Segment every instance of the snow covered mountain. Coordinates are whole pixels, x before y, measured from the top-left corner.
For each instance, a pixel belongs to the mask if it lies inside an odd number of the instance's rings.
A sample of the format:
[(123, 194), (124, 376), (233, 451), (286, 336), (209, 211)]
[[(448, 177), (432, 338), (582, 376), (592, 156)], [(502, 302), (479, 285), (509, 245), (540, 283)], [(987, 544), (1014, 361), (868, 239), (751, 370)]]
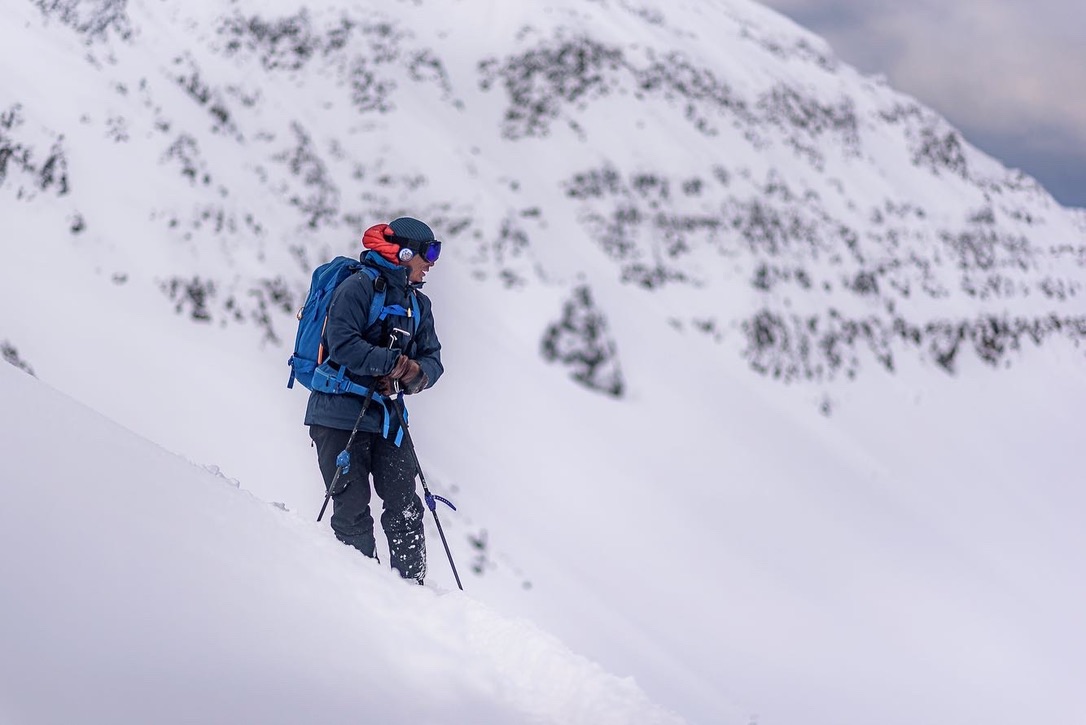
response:
[(616, 0), (528, 3), (455, 0), (185, 3), (165, 0), (17, 0), (0, 8), (0, 210), (5, 248), (0, 273), (0, 349), (7, 360), (162, 446), (222, 471), (258, 496), (309, 518), (323, 497), (301, 418), (304, 395), (284, 388), (294, 317), (314, 266), (336, 254), (355, 254), (364, 228), (404, 213), (426, 220), (448, 244), (429, 284), (449, 374), (413, 405), (416, 439), (433, 485), (461, 505), (447, 525), (470, 595), (534, 620), (616, 675), (632, 675), (653, 700), (694, 722), (867, 723), (1073, 721), (1086, 707), (1074, 688), (1086, 635), (1074, 614), (1086, 601), (1075, 558), (1086, 543), (1074, 516), (1083, 509), (1075, 465), (1086, 393), (1081, 344), (1086, 336), (1086, 211), (1061, 208), (1037, 183), (977, 151), (936, 113), (838, 61), (823, 41), (762, 6), (740, 0), (646, 4)]
[[(672, 325), (713, 335), (757, 369), (780, 377), (820, 380), (855, 375), (866, 360), (893, 370), (901, 356), (919, 356), (953, 372), (963, 348), (996, 366), (1009, 360), (1026, 340), (1081, 339), (1085, 212), (1061, 209), (1036, 183), (980, 154), (932, 111), (839, 63), (822, 42), (756, 5), (691, 3), (657, 11), (623, 2), (554, 4), (545, 13), (529, 6), (430, 2), (381, 8), (331, 4), (311, 9), (292, 3), (193, 7), (68, 0), (22, 4), (7, 11), (28, 49), (10, 48), (12, 60), (37, 53), (66, 76), (41, 100), (40, 72), (12, 79), (0, 122), (8, 193), (22, 199), (50, 196), (51, 231), (66, 230), (85, 247), (104, 246), (112, 278), (148, 273), (177, 308), (197, 321), (254, 322), (271, 342), (290, 335), (283, 318), (298, 302), (307, 270), (348, 244), (368, 222), (405, 209), (434, 222), (481, 283), (567, 287), (571, 309), (602, 305), (607, 281), (659, 291)], [(623, 389), (620, 367), (604, 344), (606, 362), (593, 365), (560, 345), (547, 354), (574, 361), (583, 380), (612, 393)], [(137, 255), (115, 240), (122, 234), (156, 241)], [(109, 168), (109, 184), (93, 183)]]

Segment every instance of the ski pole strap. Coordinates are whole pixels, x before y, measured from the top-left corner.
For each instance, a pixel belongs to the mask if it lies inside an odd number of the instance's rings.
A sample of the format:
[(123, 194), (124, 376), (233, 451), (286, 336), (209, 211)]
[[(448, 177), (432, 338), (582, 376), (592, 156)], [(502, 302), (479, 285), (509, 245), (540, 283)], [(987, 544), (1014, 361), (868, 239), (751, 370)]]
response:
[(436, 505), (435, 501), (440, 501), (448, 506), (455, 511), (457, 510), (454, 504), (444, 497), (426, 492), (425, 497), (426, 503), (428, 507), (432, 512), (436, 512)]

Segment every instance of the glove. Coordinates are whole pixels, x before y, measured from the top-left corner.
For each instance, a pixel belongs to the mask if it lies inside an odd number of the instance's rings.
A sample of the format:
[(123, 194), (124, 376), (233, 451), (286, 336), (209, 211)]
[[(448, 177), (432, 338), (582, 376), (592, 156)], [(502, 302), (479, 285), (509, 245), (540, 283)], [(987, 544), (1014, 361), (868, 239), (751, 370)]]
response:
[(419, 364), (413, 360), (408, 361), (407, 369), (399, 379), (402, 386), (406, 388), (412, 386), (420, 378), (425, 377)]
[(397, 379), (405, 386), (416, 379), (416, 377), (422, 374), (420, 366), (417, 362), (406, 357), (401, 354), (397, 359), (396, 363), (388, 375), (389, 378)]
[(387, 397), (393, 395), (396, 391), (395, 385), (396, 380), (389, 375), (376, 378), (374, 388), (376, 392)]
[(404, 385), (404, 390), (405, 394), (415, 394), (426, 388), (429, 384), (429, 380), (426, 374), (420, 370), (419, 375), (410, 382)]
[(402, 380), (410, 365), (413, 363), (417, 371), (418, 365), (411, 360), (406, 356), (401, 354), (397, 358), (392, 368), (386, 376), (393, 380)]
[(394, 394), (396, 390), (394, 382), (398, 380), (406, 392), (417, 392), (428, 384), (428, 379), (422, 371), (418, 363), (403, 355), (399, 355), (392, 369), (387, 375), (377, 378), (376, 385), (377, 392), (387, 396)]

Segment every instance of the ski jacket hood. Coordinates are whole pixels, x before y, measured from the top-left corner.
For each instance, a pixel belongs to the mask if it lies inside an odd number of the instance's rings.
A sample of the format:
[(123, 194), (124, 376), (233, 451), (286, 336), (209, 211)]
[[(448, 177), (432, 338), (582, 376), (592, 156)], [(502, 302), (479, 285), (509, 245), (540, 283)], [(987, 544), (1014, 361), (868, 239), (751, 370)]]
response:
[[(362, 243), (365, 248), (373, 251), (392, 264), (398, 264), (397, 254), (399, 250), (399, 245), (388, 240), (388, 236), (395, 236), (395, 232), (389, 224), (378, 224), (367, 229), (362, 238)], [(364, 258), (367, 253), (363, 253)]]

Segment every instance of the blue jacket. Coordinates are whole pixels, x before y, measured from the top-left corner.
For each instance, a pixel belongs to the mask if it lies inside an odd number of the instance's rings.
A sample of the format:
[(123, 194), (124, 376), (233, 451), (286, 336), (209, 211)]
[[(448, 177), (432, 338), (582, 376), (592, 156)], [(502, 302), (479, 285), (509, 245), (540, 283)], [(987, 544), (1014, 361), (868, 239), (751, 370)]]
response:
[[(369, 251), (362, 255), (361, 262), (378, 270), (386, 285), (385, 305), (400, 305), (406, 309), (412, 309), (410, 294), (417, 295), (419, 320), (392, 315), (368, 328), (367, 322), (376, 282), (363, 272), (356, 273), (339, 285), (333, 296), (322, 341), (332, 364), (346, 367), (350, 378), (367, 389), (374, 384), (375, 378), (389, 373), (401, 352), (417, 362), (429, 381), (427, 387), (434, 385), (443, 372), (440, 354), (441, 345), (435, 329), (430, 300), (414, 285), (409, 285), (407, 268), (388, 261), (375, 252)], [(354, 428), (364, 399), (353, 394), (335, 395), (313, 391), (310, 395), (305, 418), (305, 425), (319, 425), (348, 431)], [(358, 430), (381, 433), (385, 424), (385, 412), (375, 399), (368, 410)], [(402, 349), (388, 349), (388, 333), (394, 328), (406, 329), (412, 335), (400, 344)]]

